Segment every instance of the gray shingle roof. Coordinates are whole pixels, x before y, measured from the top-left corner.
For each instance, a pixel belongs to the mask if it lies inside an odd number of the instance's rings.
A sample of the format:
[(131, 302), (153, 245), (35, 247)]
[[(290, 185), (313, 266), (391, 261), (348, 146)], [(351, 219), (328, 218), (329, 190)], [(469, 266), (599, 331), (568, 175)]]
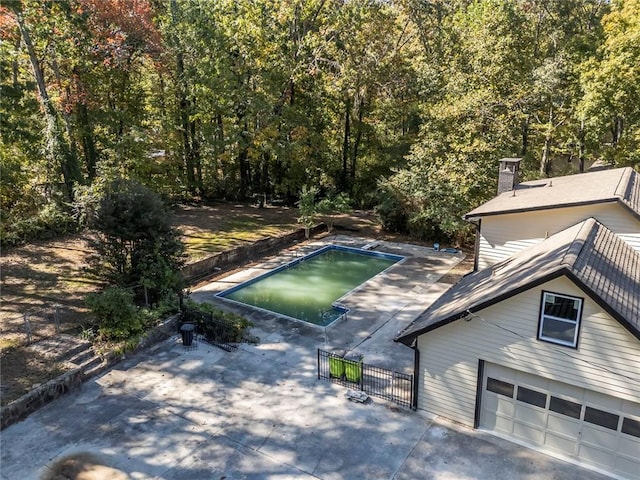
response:
[(546, 209), (600, 203), (617, 202), (628, 208), (632, 214), (640, 218), (640, 175), (630, 167), (622, 168), (537, 180), (518, 184), (513, 191), (505, 192), (478, 207), (464, 216), (467, 220), (484, 216), (534, 210)]
[(595, 219), (590, 218), (551, 236), (542, 242), (524, 250), (503, 261), (483, 270), (469, 274), (446, 292), (394, 339), (410, 346), (418, 336), (494, 304), (560, 276), (565, 275), (573, 281), (592, 299), (640, 340), (640, 254)]

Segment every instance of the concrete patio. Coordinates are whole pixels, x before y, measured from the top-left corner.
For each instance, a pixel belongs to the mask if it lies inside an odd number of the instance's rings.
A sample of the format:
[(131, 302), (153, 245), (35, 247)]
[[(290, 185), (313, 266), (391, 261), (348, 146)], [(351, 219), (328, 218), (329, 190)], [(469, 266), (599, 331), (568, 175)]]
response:
[[(1, 433), (0, 477), (4, 480), (35, 480), (51, 474), (51, 466), (60, 458), (81, 453), (92, 454), (111, 469), (112, 477), (87, 475), (75, 478), (186, 479), (473, 479), (477, 478), (560, 479), (603, 479), (601, 475), (499, 439), (401, 409), (374, 398), (364, 404), (348, 402), (345, 388), (317, 379), (316, 362), (317, 349), (343, 348), (364, 353), (366, 362), (402, 370), (412, 370), (413, 351), (392, 341), (392, 337), (447, 287), (434, 283), (463, 256), (440, 253), (422, 247), (382, 244), (377, 249), (407, 255), (407, 260), (344, 300), (352, 308), (347, 320), (326, 330), (233, 306), (251, 317), (260, 342), (229, 353), (200, 341), (196, 350), (185, 351), (177, 335), (121, 363), (98, 378), (83, 385), (81, 389), (55, 401)], [(193, 299), (219, 302), (214, 293), (288, 260), (287, 253), (194, 291)], [(367, 240), (335, 237), (330, 241), (359, 243)]]

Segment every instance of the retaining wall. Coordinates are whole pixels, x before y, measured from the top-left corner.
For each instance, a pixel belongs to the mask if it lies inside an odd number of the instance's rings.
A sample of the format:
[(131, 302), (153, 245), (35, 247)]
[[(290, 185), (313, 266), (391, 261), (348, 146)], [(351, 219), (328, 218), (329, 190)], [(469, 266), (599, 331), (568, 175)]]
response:
[[(296, 242), (305, 239), (305, 229), (302, 228), (291, 233), (276, 237), (270, 237), (259, 240), (250, 244), (223, 251), (199, 261), (186, 265), (181, 271), (183, 278), (187, 283), (228, 269), (237, 267), (249, 262), (259, 259), (270, 253), (278, 251), (290, 246)], [(326, 227), (323, 223), (310, 229), (310, 235), (314, 235), (326, 231)]]

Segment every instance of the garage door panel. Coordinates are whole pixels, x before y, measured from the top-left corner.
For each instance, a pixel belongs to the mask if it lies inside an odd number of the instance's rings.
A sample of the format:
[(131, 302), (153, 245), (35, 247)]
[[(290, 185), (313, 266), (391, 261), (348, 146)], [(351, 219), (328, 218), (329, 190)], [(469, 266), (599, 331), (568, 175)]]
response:
[(590, 427), (585, 424), (582, 429), (582, 441), (590, 444), (607, 446), (608, 448), (615, 449), (619, 435), (615, 431), (603, 429), (602, 428)]
[[(618, 452), (623, 455), (631, 457), (637, 461), (640, 456), (640, 439), (636, 440), (632, 438), (623, 436), (620, 440), (618, 446)], [(640, 467), (637, 468), (640, 469)]]
[(625, 476), (629, 478), (634, 478), (638, 477), (639, 473), (639, 467), (637, 459), (637, 456), (635, 460), (621, 457), (616, 458), (616, 462), (614, 471), (619, 474)]
[(540, 427), (544, 425), (545, 421), (545, 411), (534, 407), (530, 407), (526, 405), (516, 405), (515, 412), (515, 419), (526, 423)]
[(513, 425), (513, 434), (522, 439), (528, 441), (532, 441), (536, 443), (543, 443), (544, 432), (540, 428), (536, 428), (530, 425), (515, 421)]
[(640, 403), (636, 403), (625, 400), (624, 399), (622, 407), (622, 410), (628, 414), (628, 416), (634, 416), (639, 418), (640, 420)]
[(495, 412), (499, 415), (509, 416), (510, 417), (514, 415), (514, 404), (512, 400), (498, 395), (487, 394), (485, 401), (486, 401), (486, 410)]
[(547, 390), (549, 381), (542, 377), (525, 373), (523, 372), (518, 372), (516, 376), (516, 382), (520, 385), (524, 385), (530, 387), (536, 387), (543, 390)]
[(606, 451), (601, 448), (593, 446), (588, 445), (583, 443), (584, 444), (579, 445), (578, 457), (582, 460), (586, 461), (589, 463), (604, 467), (610, 469), (613, 464), (614, 457), (613, 454)]
[(585, 390), (584, 398), (584, 402), (588, 404), (592, 404), (597, 405), (601, 408), (603, 407), (607, 410), (620, 410), (622, 407), (622, 400), (617, 398), (612, 397), (595, 391)]
[(500, 378), (506, 380), (508, 380), (512, 382), (515, 381), (516, 375), (516, 371), (510, 368), (495, 364), (487, 364), (487, 376)]
[(547, 423), (547, 430), (556, 434), (563, 435), (574, 439), (578, 437), (580, 430), (580, 421), (566, 417), (549, 413)]
[(495, 416), (494, 419), (494, 429), (504, 433), (511, 434), (512, 430), (513, 423), (511, 417), (503, 416)]
[(563, 383), (551, 380), (549, 382), (549, 391), (553, 392), (555, 395), (567, 397), (571, 399), (581, 400), (583, 395), (583, 388), (577, 387)]
[(554, 451), (572, 456), (576, 454), (576, 442), (575, 437), (571, 438), (568, 438), (564, 436), (557, 435), (551, 432), (547, 432), (544, 444), (549, 447)]

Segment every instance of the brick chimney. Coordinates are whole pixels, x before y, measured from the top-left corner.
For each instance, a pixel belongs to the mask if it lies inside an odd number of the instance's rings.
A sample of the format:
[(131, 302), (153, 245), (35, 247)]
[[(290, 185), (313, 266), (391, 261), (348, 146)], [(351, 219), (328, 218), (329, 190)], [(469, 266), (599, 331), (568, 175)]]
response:
[(516, 187), (519, 181), (519, 165), (522, 159), (523, 158), (504, 158), (500, 160), (500, 165), (497, 194), (499, 195), (504, 192), (511, 191)]

